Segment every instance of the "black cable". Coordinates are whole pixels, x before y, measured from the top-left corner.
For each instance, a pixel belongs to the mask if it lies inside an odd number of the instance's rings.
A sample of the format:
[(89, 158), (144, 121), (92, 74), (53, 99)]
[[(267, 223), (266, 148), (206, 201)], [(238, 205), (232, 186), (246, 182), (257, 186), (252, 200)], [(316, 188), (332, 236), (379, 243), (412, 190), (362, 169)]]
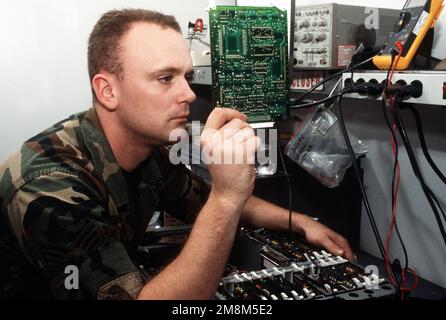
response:
[[(394, 192), (395, 188), (396, 178), (396, 173), (399, 155), (399, 148), (397, 139), (392, 127), (387, 111), (386, 107), (385, 98), (385, 94), (389, 85), (389, 79), (390, 73), (393, 68), (394, 62), (395, 64), (396, 53), (392, 51), (391, 54), (391, 63), (388, 70), (383, 89), (382, 109), (386, 123), (391, 133), (393, 140), (395, 143), (396, 152), (394, 165), (392, 177), (391, 190), (391, 205), (392, 211), (396, 201)], [(395, 230), (403, 251), (405, 262), (405, 268), (408, 269), (409, 261), (406, 247), (404, 242), (401, 236), (396, 217), (395, 220)], [(395, 294), (400, 295), (400, 289), (402, 285), (402, 278), (398, 284), (398, 290)], [(394, 279), (397, 280), (394, 272), (393, 274)], [(392, 269), (393, 264), (391, 264), (392, 271), (396, 271)]]
[(384, 84), (383, 91), (383, 101), (388, 87), (389, 85), (389, 79), (391, 71), (393, 67), (394, 61), (395, 63), (395, 58), (396, 56), (394, 52), (392, 50), (391, 55), (391, 63), (388, 70)]
[[(397, 107), (395, 110), (395, 116), (397, 120), (401, 127), (404, 137), (402, 134), (403, 141), (409, 146), (410, 150), (410, 155), (408, 149), (409, 158), (415, 174), (423, 188), (423, 191), (429, 195), (431, 199), (437, 206), (432, 207), (436, 209), (438, 208), (442, 214), (444, 220), (446, 220), (446, 216), (444, 211), (440, 203), (436, 197), (432, 190), (426, 183), (423, 177), (414, 152), (410, 142), (409, 137), (405, 128), (404, 123), (399, 113), (399, 109)], [(445, 230), (442, 228), (442, 224), (440, 224), (440, 230)], [(441, 222), (441, 219), (437, 219), (437, 221)], [(435, 209), (433, 213), (435, 214)], [(444, 233), (441, 234), (444, 235)], [(445, 240), (446, 243), (446, 237)]]
[(439, 201), (436, 196), (430, 188), (426, 185), (428, 192), (437, 206), (440, 211), (442, 215), (444, 221), (445, 220), (446, 222), (446, 216), (445, 212), (442, 207)]
[(353, 66), (334, 74), (333, 75), (326, 78), (319, 83), (314, 86), (310, 89), (305, 92), (301, 95), (295, 100), (295, 103), (300, 101), (316, 89), (327, 82), (342, 75), (343, 74), (355, 69), (369, 62), (373, 59), (373, 57), (368, 59), (367, 59)]
[[(385, 249), (380, 236), (368, 199), (361, 177), (360, 171), (356, 161), (356, 157), (352, 146), (349, 138), (344, 119), (343, 114), (341, 97), (337, 99), (337, 104), (339, 112), (339, 116), (340, 124), (343, 134), (352, 162), (354, 169), (361, 191), (362, 197), (364, 204), (377, 244), (382, 257), (383, 261), (385, 260)], [(383, 92), (385, 92), (385, 88), (388, 84), (388, 78), (394, 62), (394, 56), (392, 56), (392, 62), (390, 67), (388, 71), (388, 75), (386, 81)], [(391, 270), (393, 278), (393, 270)]]
[[(386, 101), (382, 100), (382, 109), (386, 123), (391, 133), (393, 141), (394, 141), (396, 150), (395, 157), (393, 172), (392, 177), (392, 190), (391, 188), (392, 210), (393, 210), (396, 201), (395, 196), (394, 189), (395, 191), (396, 175), (397, 170), (399, 155), (399, 148), (396, 136), (393, 130), (389, 117), (387, 113), (385, 102)], [(395, 230), (403, 251), (405, 262), (405, 269), (407, 270), (409, 266), (409, 262), (407, 250), (404, 242), (401, 236), (398, 226), (396, 216), (395, 219)], [(400, 288), (402, 284), (402, 278), (399, 284)]]
[[(424, 132), (421, 121), (421, 118), (418, 112), (411, 104), (406, 104), (402, 109), (407, 107), (411, 110), (413, 114), (416, 121), (417, 130), (420, 141), (421, 146), (423, 150), (424, 155), (434, 171), (435, 171), (442, 181), (446, 184), (446, 180), (443, 174), (438, 168), (433, 160), (430, 155), (424, 137)], [(428, 192), (442, 214), (444, 220), (446, 221), (446, 216), (444, 211), (440, 203), (430, 187), (425, 183), (423, 178), (423, 182)], [(401, 118), (400, 120), (403, 128), (405, 130), (404, 124)], [(420, 174), (421, 176), (421, 172), (419, 170)], [(408, 138), (407, 132), (406, 135)]]
[(423, 153), (427, 161), (430, 165), (433, 170), (443, 182), (445, 185), (446, 183), (446, 177), (441, 171), (433, 160), (428, 150), (424, 135), (424, 132), (420, 115), (418, 111), (414, 106), (410, 104), (406, 104), (403, 108), (408, 108), (412, 113), (415, 119), (418, 134), (420, 142), (421, 147), (423, 151)]
[(354, 73), (355, 69), (352, 69), (351, 72), (351, 85), (354, 91), (355, 90), (356, 92), (357, 88), (355, 84), (354, 77)]
[[(290, 105), (290, 110), (305, 108), (319, 105), (325, 103), (330, 102), (341, 96), (347, 92), (342, 92), (337, 94), (311, 103), (301, 104), (296, 104), (296, 101), (293, 102), (295, 103)], [(349, 91), (351, 90), (350, 88)]]
[(361, 174), (357, 163), (355, 154), (348, 135), (344, 120), (342, 108), (342, 98), (338, 98), (337, 103), (339, 114), (339, 120), (342, 131), (346, 144), (349, 153), (352, 161), (352, 163), (361, 192), (363, 201), (367, 212), (378, 247), (382, 257), (383, 261), (385, 260), (385, 250), (373, 215), (363, 183), (361, 178)]
[(398, 107), (394, 110), (395, 122), (397, 127), (408, 154), (411, 165), (416, 177), (421, 185), (424, 193), (431, 207), (433, 212), (442, 236), (446, 245), (446, 233), (437, 208), (436, 205), (438, 206), (443, 215), (443, 218), (446, 219), (446, 217), (442, 208), (437, 199), (430, 188), (426, 184), (422, 175), (413, 150), (402, 120), (398, 112)]
[[(346, 72), (353, 70), (369, 62), (374, 58), (372, 57), (361, 62), (355, 65), (333, 75), (325, 79), (311, 88), (296, 99), (293, 103), (288, 106), (290, 110), (310, 107), (319, 105), (325, 103), (330, 102), (340, 97), (347, 92), (351, 91), (351, 88), (345, 90), (336, 95), (330, 96), (326, 98), (311, 103), (303, 104), (299, 105), (298, 102), (308, 95), (321, 85), (341, 75)], [(290, 178), (287, 171), (285, 164), (281, 147), (279, 145), (279, 153), (284, 172), (287, 180), (289, 191), (289, 232), (292, 237), (294, 237), (294, 234), (292, 230), (292, 190)], [(350, 66), (352, 61), (350, 61), (349, 66)]]
[(284, 160), (282, 149), (279, 141), (279, 154), (284, 172), (287, 180), (288, 185), (289, 197), (289, 223), (288, 228), (289, 226), (289, 232), (292, 238), (294, 237), (294, 234), (292, 228), (292, 187), (291, 182)]

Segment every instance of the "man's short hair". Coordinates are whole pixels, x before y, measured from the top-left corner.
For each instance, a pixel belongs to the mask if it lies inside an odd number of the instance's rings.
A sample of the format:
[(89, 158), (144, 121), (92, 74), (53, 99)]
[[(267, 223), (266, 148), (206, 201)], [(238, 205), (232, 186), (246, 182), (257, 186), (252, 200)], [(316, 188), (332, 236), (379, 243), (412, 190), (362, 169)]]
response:
[[(102, 15), (94, 27), (89, 37), (88, 50), (88, 64), (90, 83), (95, 75), (104, 70), (119, 77), (123, 77), (123, 68), (120, 55), (121, 47), (121, 39), (134, 23), (143, 22), (153, 23), (166, 29), (169, 28), (181, 33), (181, 29), (174, 16), (164, 14), (154, 11), (139, 9), (123, 9), (121, 10), (111, 10)], [(97, 98), (92, 87), (93, 99)]]

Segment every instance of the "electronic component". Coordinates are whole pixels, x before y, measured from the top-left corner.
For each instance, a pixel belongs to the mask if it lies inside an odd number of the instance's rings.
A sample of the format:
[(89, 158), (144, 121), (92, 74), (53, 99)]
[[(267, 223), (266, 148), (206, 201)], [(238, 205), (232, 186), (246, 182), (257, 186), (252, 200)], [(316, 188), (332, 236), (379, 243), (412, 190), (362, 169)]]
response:
[(211, 45), (212, 67), (213, 102), (215, 107), (230, 107), (246, 114), (249, 122), (266, 122), (285, 117), (288, 111), (288, 92), (289, 84), (287, 66), (288, 61), (287, 30), (287, 13), (277, 8), (267, 7), (218, 6), (209, 12)]
[[(261, 229), (255, 231), (249, 232), (248, 236), (264, 245), (260, 253), (261, 257), (263, 257), (263, 265), (266, 269), (271, 266), (289, 266), (294, 263), (303, 266), (308, 266), (315, 265), (315, 267), (335, 265), (344, 263), (348, 261), (340, 257), (336, 257), (324, 251), (318, 251), (303, 240), (293, 239), (286, 233)], [(287, 263), (284, 262), (285, 259)]]
[[(300, 263), (307, 262), (309, 256), (312, 256), (312, 249), (308, 245), (303, 242), (290, 241), (289, 236), (284, 233), (278, 232), (269, 231), (261, 229), (249, 233), (249, 236), (263, 244), (267, 247), (261, 250), (266, 252), (266, 248), (271, 248), (270, 251), (276, 254), (270, 254), (270, 258), (276, 256), (280, 255), (285, 257), (288, 261), (288, 266), (292, 263)], [(273, 261), (275, 262), (271, 262), (277, 266), (283, 266), (283, 262)], [(268, 267), (268, 264), (263, 266)]]
[(260, 255), (263, 260), (263, 265), (266, 267), (284, 267), (289, 265), (289, 259), (286, 258), (286, 256), (267, 246), (266, 246), (261, 250)]
[(403, 46), (403, 53), (396, 66), (396, 70), (403, 70), (408, 68), (413, 59), (420, 47), (429, 29), (433, 28), (436, 21), (442, 12), (443, 6), (443, 0), (408, 0), (400, 13), (400, 16), (395, 26), (394, 32), (390, 34), (383, 50), (380, 55), (374, 57), (373, 61), (376, 66), (381, 69), (389, 69), (392, 60), (391, 55), (392, 50), (399, 50), (395, 48), (395, 44), (398, 40)]
[(325, 4), (295, 7), (292, 14), (294, 18), (293, 55), (293, 69), (321, 70), (340, 69), (347, 67), (360, 42), (366, 46), (379, 48), (384, 45), (386, 39), (393, 29), (394, 22), (398, 15), (398, 10), (354, 6), (331, 3)]
[(373, 273), (367, 275), (363, 268), (344, 259), (321, 250), (317, 250), (301, 240), (292, 238), (287, 233), (274, 232), (261, 229), (254, 231), (242, 231), (251, 241), (258, 242), (262, 245), (260, 252), (265, 269), (253, 271), (237, 271), (233, 265), (227, 274), (221, 281), (216, 294), (216, 299), (233, 300), (325, 300), (329, 299), (360, 300), (374, 298), (385, 298), (393, 295), (396, 291), (386, 280)]

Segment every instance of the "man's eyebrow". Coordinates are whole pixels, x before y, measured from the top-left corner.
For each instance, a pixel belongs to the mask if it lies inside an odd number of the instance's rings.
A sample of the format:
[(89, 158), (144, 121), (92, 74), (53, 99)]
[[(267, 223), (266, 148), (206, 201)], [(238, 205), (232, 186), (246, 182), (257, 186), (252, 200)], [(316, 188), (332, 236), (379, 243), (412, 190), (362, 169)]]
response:
[[(149, 77), (154, 77), (168, 73), (179, 74), (177, 73), (182, 73), (182, 69), (181, 69), (174, 67), (165, 67), (158, 69), (148, 73)], [(192, 76), (195, 70), (191, 69), (186, 72), (186, 76)]]

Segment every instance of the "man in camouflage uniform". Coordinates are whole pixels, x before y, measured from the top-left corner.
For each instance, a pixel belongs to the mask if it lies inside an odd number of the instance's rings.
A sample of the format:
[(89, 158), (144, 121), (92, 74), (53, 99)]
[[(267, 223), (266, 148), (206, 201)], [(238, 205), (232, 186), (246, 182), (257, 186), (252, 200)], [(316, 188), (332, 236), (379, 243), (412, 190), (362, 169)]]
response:
[[(70, 117), (29, 140), (0, 166), (0, 298), (71, 299), (212, 299), (227, 260), (238, 224), (286, 230), (288, 211), (251, 196), (255, 179), (253, 164), (209, 165), (212, 182), (210, 187), (182, 165), (171, 165), (165, 146), (169, 144), (169, 135), (172, 130), (185, 127), (189, 111), (189, 104), (196, 99), (187, 82), (192, 72), (190, 55), (177, 23), (173, 17), (150, 11), (129, 9), (109, 12), (101, 17), (90, 36), (88, 52), (89, 71), (93, 95), (93, 108)], [(137, 250), (153, 212), (162, 209), (185, 222), (194, 222), (194, 226), (181, 254), (149, 282), (136, 265)], [(252, 159), (259, 143), (243, 114), (231, 109), (214, 109), (206, 124), (206, 129), (213, 129), (202, 134), (202, 146), (210, 149), (214, 155), (230, 152), (234, 155), (244, 149)], [(293, 213), (293, 230), (302, 234), (313, 244), (322, 246), (334, 253), (351, 258), (352, 254), (346, 239), (302, 214)], [(71, 264), (79, 268), (79, 290), (67, 290), (65, 268)], [(237, 148), (228, 149), (227, 143), (234, 140)]]

